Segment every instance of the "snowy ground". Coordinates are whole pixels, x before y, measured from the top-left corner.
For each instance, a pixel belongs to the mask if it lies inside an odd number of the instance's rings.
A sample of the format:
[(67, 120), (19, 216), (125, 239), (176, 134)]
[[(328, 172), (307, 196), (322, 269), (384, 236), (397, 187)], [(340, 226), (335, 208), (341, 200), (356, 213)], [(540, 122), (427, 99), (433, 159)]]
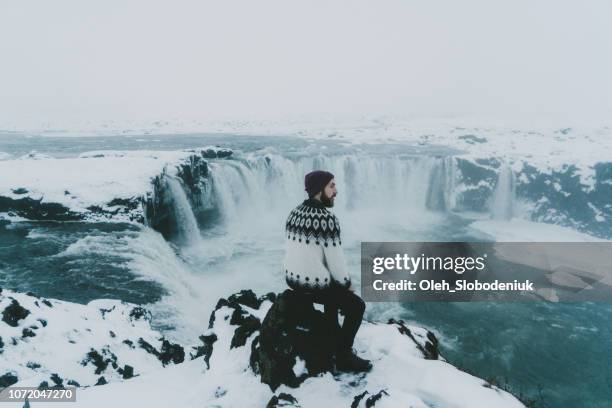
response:
[[(135, 305), (111, 299), (99, 299), (84, 305), (52, 299), (47, 299), (3, 289), (0, 293), (0, 309), (3, 317), (0, 323), (0, 375), (10, 373), (18, 378), (21, 386), (37, 386), (45, 381), (52, 387), (60, 381), (65, 387), (75, 382), (82, 386), (94, 385), (103, 377), (106, 382), (120, 381), (124, 378), (163, 367), (162, 360), (141, 346), (142, 340), (160, 351), (162, 347), (161, 335), (150, 327), (150, 312)], [(126, 365), (132, 368), (131, 374), (124, 374)], [(106, 360), (106, 367), (102, 370), (103, 360)]]
[[(478, 378), (461, 371), (442, 360), (426, 360), (414, 341), (399, 332), (395, 325), (366, 323), (361, 328), (357, 337), (355, 347), (361, 355), (373, 360), (374, 369), (365, 376), (345, 374), (334, 377), (329, 373), (308, 379), (297, 389), (281, 386), (275, 393), (285, 392), (293, 395), (302, 407), (350, 406), (356, 396), (367, 390), (371, 396), (384, 389), (386, 394), (377, 402), (376, 407), (412, 406), (416, 408), (437, 407), (523, 407), (516, 398)], [(142, 354), (134, 365), (143, 367), (135, 378), (100, 386), (77, 389), (77, 403), (49, 403), (50, 407), (74, 407), (145, 406), (150, 408), (174, 406), (189, 407), (263, 407), (274, 394), (249, 368), (250, 343), (257, 333), (250, 336), (245, 346), (229, 349), (235, 327), (229, 323), (233, 309), (225, 306), (217, 310), (213, 333), (217, 335), (208, 371), (202, 357), (164, 368), (155, 368), (155, 359), (143, 351), (126, 348), (125, 352)], [(44, 317), (48, 318), (48, 327), (55, 327), (53, 336), (43, 339), (34, 337), (23, 340), (24, 345), (33, 344), (42, 349), (66, 348), (60, 343), (72, 334), (74, 328), (83, 326), (83, 316), (93, 318), (86, 325), (92, 329), (87, 340), (80, 338), (78, 344), (106, 345), (115, 352), (119, 347), (105, 334), (109, 329), (100, 318), (99, 303), (82, 306), (53, 301), (54, 307), (40, 312), (34, 309), (31, 318)], [(135, 327), (128, 318), (120, 322), (121, 314), (113, 318), (118, 340), (128, 335), (152, 335), (145, 327)], [(10, 296), (35, 309), (30, 299), (23, 295), (8, 292), (4, 295), (3, 304)], [(57, 357), (44, 362), (44, 369), (69, 366)], [(74, 359), (73, 365), (83, 372), (72, 372), (74, 378), (88, 378), (91, 374)], [(252, 310), (252, 314), (261, 319), (272, 303), (264, 302), (259, 310)], [(38, 385), (39, 377), (25, 378), (15, 385)], [(425, 329), (409, 326), (417, 341), (426, 334)], [(7, 349), (14, 358), (25, 360), (28, 353), (17, 354)], [(70, 361), (72, 353), (62, 353), (61, 359)], [(3, 336), (16, 335), (3, 326)], [(15, 330), (30, 324), (29, 320), (23, 320)], [(114, 370), (109, 366), (101, 374)], [(51, 311), (64, 318), (57, 319)], [(21, 403), (6, 405), (22, 407)], [(48, 406), (37, 402), (33, 406)], [(144, 364), (147, 358), (151, 361), (149, 365)], [(75, 350), (74, 358), (80, 353)]]

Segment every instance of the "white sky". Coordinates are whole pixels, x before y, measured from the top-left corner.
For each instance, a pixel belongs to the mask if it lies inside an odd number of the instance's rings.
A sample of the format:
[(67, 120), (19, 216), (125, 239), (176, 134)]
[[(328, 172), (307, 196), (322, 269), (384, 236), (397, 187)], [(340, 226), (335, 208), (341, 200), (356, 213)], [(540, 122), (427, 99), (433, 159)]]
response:
[(583, 116), (611, 119), (612, 115), (612, 0), (525, 0), (317, 1), (150, 1), (105, 0), (95, 1), (54, 1), (0, 0), (0, 123), (36, 124), (47, 120), (130, 120), (236, 118), (259, 118), (309, 114), (436, 114), (513, 115), (554, 114), (564, 117)]

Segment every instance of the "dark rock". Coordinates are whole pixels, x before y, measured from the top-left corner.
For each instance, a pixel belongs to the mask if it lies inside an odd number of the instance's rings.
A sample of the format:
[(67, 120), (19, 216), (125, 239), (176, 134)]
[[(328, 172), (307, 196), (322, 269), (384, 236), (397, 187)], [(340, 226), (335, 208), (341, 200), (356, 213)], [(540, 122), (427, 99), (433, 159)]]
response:
[(56, 385), (52, 388), (64, 388), (63, 384), (63, 380), (57, 373), (53, 373), (50, 378), (55, 384)]
[(103, 319), (104, 319), (106, 314), (112, 312), (115, 308), (115, 306), (113, 306), (113, 307), (109, 309), (101, 308), (99, 310), (101, 314)]
[(164, 339), (162, 343), (161, 351), (158, 357), (164, 366), (170, 362), (177, 364), (184, 362), (185, 354), (183, 347), (178, 344), (173, 344), (168, 341)]
[(297, 399), (291, 395), (287, 393), (280, 393), (278, 396), (274, 395), (269, 401), (266, 406), (266, 408), (271, 408), (292, 407), (299, 407)]
[(18, 199), (14, 199), (10, 197), (0, 196), (0, 212), (10, 212), (31, 220), (75, 221), (83, 219), (83, 215), (78, 213), (73, 212), (68, 208), (58, 203), (42, 202), (42, 199), (33, 199), (29, 197), (23, 197)]
[(106, 204), (109, 207), (122, 207), (124, 210), (121, 212), (126, 212), (135, 210), (139, 207), (140, 203), (138, 199), (134, 198), (115, 198)]
[(28, 193), (28, 190), (24, 188), (15, 188), (17, 189), (12, 189), (12, 192), (15, 194), (19, 195)]
[(211, 329), (213, 326), (216, 318), (216, 314), (214, 312), (225, 306), (229, 306), (230, 305), (227, 299), (223, 298), (221, 298), (217, 303), (215, 309), (211, 315), (209, 319), (209, 324), (208, 328)]
[(222, 158), (226, 158), (231, 156), (233, 153), (233, 151), (229, 149), (224, 148), (220, 148), (212, 149), (214, 148), (209, 148), (201, 151), (201, 156), (206, 159)]
[(47, 381), (43, 381), (39, 384), (38, 389), (40, 390), (44, 389), (48, 389), (50, 388), (48, 383)]
[(115, 338), (116, 336), (116, 334), (111, 330), (109, 330), (109, 334), (111, 338)]
[(22, 331), (22, 336), (23, 338), (28, 337), (32, 337), (36, 336), (36, 334), (32, 329), (28, 328), (24, 328)]
[(35, 294), (35, 293), (31, 291), (27, 291), (29, 292), (26, 292), (26, 296), (27, 295), (32, 297), (41, 298)]
[(8, 372), (1, 376), (0, 377), (0, 388), (4, 388), (10, 386), (14, 384), (18, 381), (18, 377), (12, 373)]
[(152, 317), (151, 313), (146, 309), (142, 307), (138, 306), (137, 306), (133, 308), (132, 309), (129, 314), (130, 319), (134, 320), (138, 320), (143, 319), (147, 321), (151, 321)]
[(417, 340), (409, 329), (405, 324), (403, 320), (389, 319), (388, 324), (395, 325), (400, 333), (407, 336), (411, 338), (419, 350), (422, 352), (425, 359), (436, 360), (439, 358), (439, 344), (437, 339), (435, 335), (431, 332), (427, 331), (427, 341), (423, 344)]
[(361, 405), (360, 404), (369, 393), (368, 391), (364, 391), (364, 392), (356, 396), (351, 404), (351, 408), (357, 408), (361, 406), (368, 408), (374, 407), (377, 402), (384, 396), (390, 395), (384, 390), (380, 390), (379, 392), (370, 396), (365, 400), (365, 404)]
[[(139, 338), (138, 342), (139, 346), (149, 353), (154, 355), (158, 357), (159, 359), (159, 351), (153, 346), (152, 345), (141, 338)], [(125, 344), (126, 340), (124, 340)]]
[(124, 365), (124, 367), (119, 369), (118, 371), (123, 377), (123, 379), (128, 379), (133, 377), (134, 375), (134, 370), (132, 366), (128, 365)]
[(36, 319), (41, 323), (42, 327), (46, 327), (47, 325), (47, 321), (45, 319), (39, 318), (40, 319)]
[(232, 295), (228, 298), (229, 304), (236, 303), (241, 304), (256, 309), (261, 305), (263, 299), (258, 299), (254, 292), (251, 290), (243, 290), (238, 293)]
[(239, 327), (235, 329), (234, 335), (231, 342), (230, 348), (234, 348), (239, 347), (245, 345), (248, 338), (256, 331), (261, 327), (261, 322), (255, 317), (250, 315), (245, 318), (241, 318), (239, 322)]
[(358, 408), (359, 405), (362, 400), (368, 393), (368, 391), (364, 391), (364, 392), (355, 396), (352, 403), (351, 404), (351, 408)]
[(80, 387), (80, 385), (77, 381), (73, 380), (68, 380), (67, 383), (67, 385), (71, 386)]
[(103, 213), (104, 211), (101, 206), (96, 205), (92, 205), (92, 206), (87, 207), (87, 211), (88, 210), (93, 213), (100, 214), (98, 213)]
[[(337, 327), (324, 319), (323, 313), (316, 310), (310, 300), (291, 290), (287, 290), (278, 297), (271, 307), (262, 323), (259, 336), (253, 341), (251, 348), (250, 366), (255, 373), (261, 375), (261, 381), (269, 385), (273, 391), (281, 384), (285, 384), (291, 387), (297, 387), (305, 378), (332, 370), (335, 339), (337, 335)], [(297, 377), (292, 370), (298, 358), (304, 361), (308, 374)]]
[(144, 211), (144, 219), (148, 225), (160, 233), (168, 240), (181, 240), (180, 220), (176, 218), (174, 207), (175, 198), (169, 185), (170, 180), (178, 178), (190, 204), (196, 220), (203, 223), (218, 215), (218, 209), (212, 197), (212, 181), (206, 160), (201, 157), (199, 153), (195, 153), (188, 157), (185, 162), (177, 166), (177, 175), (168, 175), (165, 171), (151, 180), (153, 191), (146, 194), (141, 200)]
[(178, 344), (174, 344), (163, 338), (162, 344), (160, 352), (152, 345), (141, 338), (138, 339), (139, 346), (149, 353), (154, 355), (161, 361), (164, 366), (171, 362), (178, 364), (184, 361), (185, 354), (184, 350), (182, 346)]
[(26, 367), (27, 367), (34, 370), (41, 367), (41, 365), (35, 362), (33, 362), (29, 361), (28, 363), (27, 361)]
[[(243, 290), (238, 293), (231, 295), (228, 299), (222, 298), (218, 301), (214, 311), (216, 311), (223, 307), (229, 307), (235, 309), (232, 315), (230, 323), (233, 324), (241, 324), (244, 322), (240, 319), (246, 318), (249, 314), (247, 311), (242, 309), (241, 305), (243, 305), (254, 309), (258, 309), (264, 301), (268, 300), (272, 302), (276, 301), (276, 294), (272, 292), (258, 298), (252, 290)], [(210, 317), (208, 329), (213, 327), (217, 315), (213, 312)]]
[(53, 307), (52, 303), (46, 299), (45, 299), (41, 301), (43, 302), (41, 303), (43, 303), (49, 307)]
[(80, 363), (84, 366), (91, 362), (96, 368), (95, 374), (99, 374), (107, 368), (108, 363), (96, 350), (92, 349), (87, 355), (87, 357)]
[(4, 343), (1, 336), (0, 337), (0, 355), (3, 351)]
[(124, 339), (126, 340), (123, 340), (123, 343), (127, 345), (131, 348), (135, 348), (135, 347), (132, 341), (128, 339)]
[(386, 396), (390, 395), (384, 390), (382, 390), (377, 393), (371, 396), (366, 400), (366, 405), (365, 403), (366, 408), (370, 408), (374, 406), (382, 397), (386, 395)]
[[(90, 363), (96, 367), (95, 374), (99, 374), (103, 372), (108, 366), (110, 363), (115, 369), (117, 366), (117, 357), (111, 352), (106, 348), (102, 348), (102, 354), (92, 348), (87, 354), (85, 358), (81, 362), (82, 365), (85, 366)], [(106, 358), (103, 356), (108, 356)]]
[(198, 338), (203, 342), (203, 346), (193, 347), (196, 353), (191, 355), (192, 360), (201, 356), (204, 356), (204, 360), (208, 368), (210, 368), (209, 361), (213, 351), (213, 344), (217, 341), (217, 337), (214, 333), (209, 335), (202, 335)]
[(6, 307), (2, 314), (3, 316), (2, 320), (8, 324), (8, 325), (13, 327), (17, 327), (19, 320), (26, 318), (30, 313), (30, 311), (21, 306), (14, 298), (10, 305)]
[(95, 385), (98, 386), (98, 385), (102, 385), (107, 384), (107, 382), (104, 376), (100, 376)]

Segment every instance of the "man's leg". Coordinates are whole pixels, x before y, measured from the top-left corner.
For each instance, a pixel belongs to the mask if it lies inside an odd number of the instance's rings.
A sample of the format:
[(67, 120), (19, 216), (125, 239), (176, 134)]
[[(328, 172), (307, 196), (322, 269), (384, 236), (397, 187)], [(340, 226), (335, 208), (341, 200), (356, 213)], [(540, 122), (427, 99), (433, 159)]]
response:
[(337, 289), (335, 295), (335, 302), (344, 315), (344, 321), (342, 325), (342, 337), (340, 345), (340, 348), (346, 350), (350, 350), (353, 345), (354, 339), (362, 321), (365, 308), (365, 302), (360, 297), (350, 290), (344, 289)]
[(351, 371), (358, 372), (369, 371), (371, 368), (371, 363), (367, 360), (362, 359), (353, 353), (352, 346), (357, 332), (361, 324), (365, 308), (365, 302), (355, 293), (344, 288), (333, 288), (325, 297), (325, 306), (326, 314), (331, 315), (333, 310), (335, 314), (334, 319), (337, 319), (337, 309), (341, 310), (345, 316), (336, 348), (336, 367), (342, 371)]
[(330, 328), (334, 330), (339, 331), (340, 327), (338, 320), (338, 307), (335, 302), (329, 299), (321, 300), (324, 306), (324, 316), (326, 321)]

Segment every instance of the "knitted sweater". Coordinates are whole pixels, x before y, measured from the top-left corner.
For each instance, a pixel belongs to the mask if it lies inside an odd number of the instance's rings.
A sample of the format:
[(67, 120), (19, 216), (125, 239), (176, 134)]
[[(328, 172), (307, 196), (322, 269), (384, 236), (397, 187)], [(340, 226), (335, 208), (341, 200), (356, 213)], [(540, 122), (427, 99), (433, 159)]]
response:
[(337, 217), (332, 213), (319, 201), (315, 199), (308, 199), (291, 211), (287, 219), (285, 231), (286, 241), (284, 265), (286, 281), (291, 288), (312, 291), (323, 290), (329, 288), (333, 281), (345, 287), (350, 287), (351, 281), (347, 271), (343, 251), (341, 246), (340, 227)]

